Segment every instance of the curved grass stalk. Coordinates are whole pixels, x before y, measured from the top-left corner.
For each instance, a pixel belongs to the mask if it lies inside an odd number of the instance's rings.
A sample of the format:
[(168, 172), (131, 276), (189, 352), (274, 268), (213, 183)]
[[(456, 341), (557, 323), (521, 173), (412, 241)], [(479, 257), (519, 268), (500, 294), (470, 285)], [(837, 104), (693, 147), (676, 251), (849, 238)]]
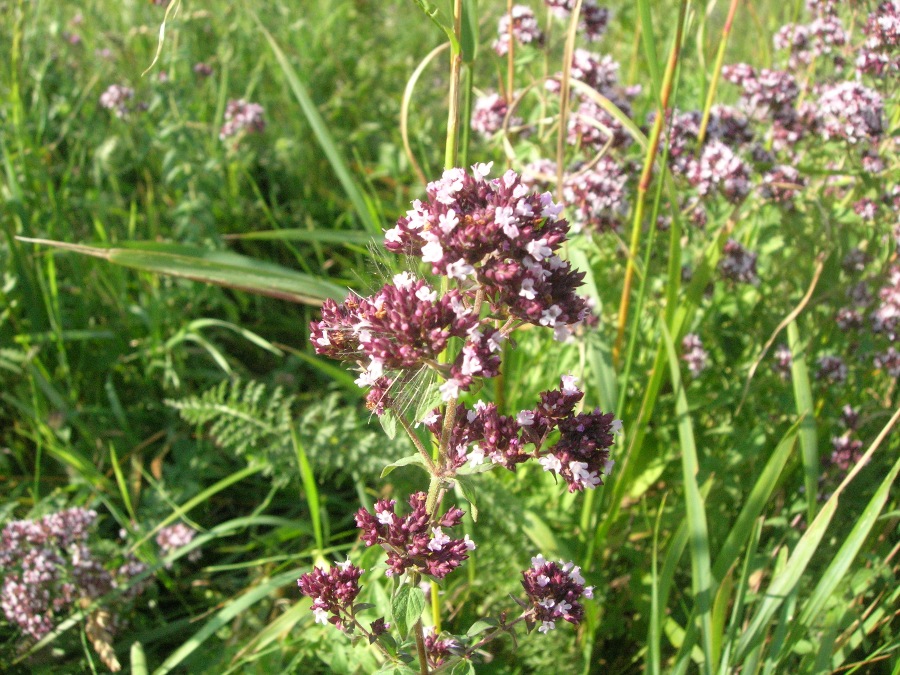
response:
[(419, 63), (407, 82), (401, 102), (400, 129), (404, 150), (417, 177), (423, 186), (429, 182), (413, 152), (409, 138), (409, 109), (414, 89), (422, 73), (435, 57), (450, 46), (450, 42), (445, 42), (434, 49)]

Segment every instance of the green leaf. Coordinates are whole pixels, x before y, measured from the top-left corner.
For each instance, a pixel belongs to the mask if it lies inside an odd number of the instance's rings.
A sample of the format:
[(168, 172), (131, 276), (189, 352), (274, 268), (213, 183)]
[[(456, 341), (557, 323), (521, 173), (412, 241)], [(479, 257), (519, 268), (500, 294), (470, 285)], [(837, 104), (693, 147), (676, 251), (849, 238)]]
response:
[(312, 130), (314, 135), (353, 206), (359, 219), (367, 230), (376, 235), (381, 236), (382, 230), (374, 217), (364, 194), (356, 182), (329, 132), (325, 122), (296, 71), (273, 37), (264, 27), (257, 16), (250, 12), (260, 31), (266, 38), (287, 81), (288, 85), (298, 102)]
[(381, 474), (381, 478), (383, 478), (392, 472), (396, 468), (409, 465), (420, 465), (427, 474), (428, 470), (422, 456), (418, 452), (414, 454), (400, 459), (385, 466)]
[(475, 499), (475, 493), (474, 486), (471, 480), (457, 475), (455, 479), (461, 490), (465, 498), (469, 503), (471, 507), (471, 511), (470, 511), (473, 521), (477, 522), (478, 516), (478, 511)]
[(454, 54), (458, 54), (460, 50), (460, 45), (452, 25), (446, 20), (438, 7), (428, 0), (414, 0), (415, 4), (419, 6), (429, 19), (445, 34), (451, 45), (451, 49)]
[(696, 605), (696, 613), (700, 620), (704, 660), (703, 671), (709, 675), (715, 670), (712, 629), (713, 582), (711, 570), (708, 529), (704, 504), (697, 480), (699, 466), (692, 424), (683, 384), (680, 376), (679, 363), (669, 331), (663, 323), (662, 329), (669, 362), (672, 385), (676, 395), (676, 412), (678, 419), (678, 433), (681, 447), (685, 506), (690, 534), (690, 542), (693, 598)]
[(111, 263), (134, 269), (179, 277), (300, 303), (319, 305), (327, 298), (342, 300), (346, 295), (346, 290), (328, 281), (273, 264), (226, 251), (214, 251), (176, 244), (142, 241), (124, 242), (116, 246), (90, 246), (50, 240), (19, 237), (24, 242), (46, 245), (104, 259)]
[(461, 56), (464, 63), (471, 64), (476, 60), (478, 44), (478, 5), (477, 0), (463, 0), (462, 7), (461, 36), (460, 35)]
[(285, 228), (286, 229), (239, 233), (225, 235), (225, 240), (262, 240), (295, 241), (322, 243), (330, 243), (346, 245), (367, 245), (371, 243), (381, 244), (383, 237), (360, 231), (348, 231), (320, 229)]
[(473, 665), (470, 661), (466, 660), (461, 660), (455, 664), (451, 671), (451, 675), (474, 675), (476, 672)]
[(498, 625), (498, 621), (494, 619), (489, 618), (477, 620), (467, 631), (466, 635), (470, 637), (480, 634), (490, 629), (494, 628)]
[(132, 645), (130, 649), (130, 655), (131, 671), (133, 675), (147, 675), (148, 671), (147, 669), (146, 656), (142, 644), (136, 641)]
[[(397, 421), (392, 410), (385, 410), (384, 414), (377, 417), (387, 437), (392, 440), (396, 438), (397, 430)], [(382, 474), (383, 478), (386, 474)]]
[(806, 492), (808, 521), (812, 522), (816, 512), (816, 495), (818, 491), (819, 468), (818, 443), (814, 408), (807, 364), (796, 321), (791, 321), (787, 328), (789, 347), (792, 356), (791, 373), (797, 412), (801, 418), (800, 433), (800, 441), (804, 472), (804, 484)]
[(406, 638), (410, 629), (421, 617), (426, 605), (424, 593), (419, 587), (404, 584), (399, 587), (392, 600), (392, 615), (396, 626), (402, 638)]

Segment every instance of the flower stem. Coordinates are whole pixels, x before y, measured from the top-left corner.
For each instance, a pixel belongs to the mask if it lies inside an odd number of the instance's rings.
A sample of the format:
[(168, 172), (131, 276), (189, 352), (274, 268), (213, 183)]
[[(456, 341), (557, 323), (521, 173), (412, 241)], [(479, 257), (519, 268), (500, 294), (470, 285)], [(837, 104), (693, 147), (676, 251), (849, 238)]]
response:
[(704, 108), (697, 140), (697, 153), (704, 142), (710, 117), (711, 108), (715, 97), (723, 63), (726, 47), (731, 30), (738, 3), (738, 0), (731, 0), (728, 14), (723, 28), (711, 81)]
[(634, 216), (624, 282), (618, 316), (617, 335), (612, 354), (614, 366), (618, 366), (627, 320), (631, 290), (644, 215), (646, 197), (650, 184), (662, 129), (665, 122), (669, 105), (669, 99), (672, 91), (682, 43), (684, 22), (686, 12), (687, 0), (682, 0), (680, 7), (675, 39), (672, 47), (661, 87), (659, 106), (647, 147), (643, 169), (637, 191)]
[[(459, 47), (451, 46), (450, 78), (449, 87), (448, 120), (444, 168), (448, 169), (456, 167), (458, 158), (459, 130), (459, 120), (460, 116), (459, 103), (460, 78), (462, 61), (462, 57)], [(462, 0), (454, 0), (453, 7), (454, 31), (458, 41), (461, 35)]]

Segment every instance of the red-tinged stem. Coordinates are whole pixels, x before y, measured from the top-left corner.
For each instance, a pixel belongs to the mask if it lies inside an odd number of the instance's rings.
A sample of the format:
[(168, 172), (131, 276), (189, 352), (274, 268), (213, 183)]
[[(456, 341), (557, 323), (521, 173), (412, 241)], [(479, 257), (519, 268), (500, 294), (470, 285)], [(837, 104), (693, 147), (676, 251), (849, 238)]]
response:
[(617, 335), (613, 350), (613, 365), (618, 366), (627, 319), (632, 284), (639, 245), (646, 197), (651, 181), (661, 133), (666, 119), (682, 44), (684, 20), (686, 12), (687, 0), (682, 0), (680, 7), (675, 39), (665, 71), (660, 94), (660, 104), (649, 139), (643, 168), (638, 188), (628, 258), (618, 316)]
[(731, 0), (728, 14), (722, 31), (722, 35), (720, 40), (713, 74), (705, 104), (698, 136), (697, 147), (698, 153), (705, 139), (710, 117), (711, 109), (715, 97), (723, 63), (727, 44), (731, 31), (735, 14), (739, 0)]

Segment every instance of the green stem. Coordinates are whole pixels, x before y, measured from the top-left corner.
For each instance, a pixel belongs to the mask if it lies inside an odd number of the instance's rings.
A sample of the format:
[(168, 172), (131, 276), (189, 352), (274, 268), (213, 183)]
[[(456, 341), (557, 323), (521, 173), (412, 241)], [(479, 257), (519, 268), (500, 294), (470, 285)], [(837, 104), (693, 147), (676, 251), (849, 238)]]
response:
[(576, 0), (572, 10), (566, 36), (563, 59), (563, 71), (560, 86), (560, 102), (559, 125), (557, 136), (556, 162), (557, 166), (557, 201), (563, 201), (563, 186), (565, 147), (567, 139), (567, 122), (569, 103), (571, 71), (578, 21), (583, 0)]
[(668, 108), (683, 39), (683, 28), (687, 5), (687, 0), (682, 0), (680, 7), (675, 39), (664, 76), (660, 96), (660, 103), (648, 143), (643, 169), (638, 187), (626, 270), (618, 316), (617, 335), (613, 350), (613, 359), (614, 367), (618, 365), (627, 319), (632, 285), (644, 214), (646, 195), (649, 189), (660, 137)]
[(459, 96), (462, 60), (461, 52), (458, 45), (461, 35), (462, 0), (454, 0), (453, 7), (454, 32), (457, 39), (457, 46), (451, 45), (450, 78), (449, 87), (448, 120), (444, 167), (449, 170), (457, 165), (458, 158), (459, 136)]
[(723, 63), (728, 39), (730, 35), (732, 26), (738, 3), (738, 0), (731, 0), (728, 14), (722, 31), (722, 35), (720, 40), (713, 74), (703, 111), (701, 123), (698, 135), (697, 148), (698, 153), (704, 141), (708, 126), (711, 110), (715, 97)]

